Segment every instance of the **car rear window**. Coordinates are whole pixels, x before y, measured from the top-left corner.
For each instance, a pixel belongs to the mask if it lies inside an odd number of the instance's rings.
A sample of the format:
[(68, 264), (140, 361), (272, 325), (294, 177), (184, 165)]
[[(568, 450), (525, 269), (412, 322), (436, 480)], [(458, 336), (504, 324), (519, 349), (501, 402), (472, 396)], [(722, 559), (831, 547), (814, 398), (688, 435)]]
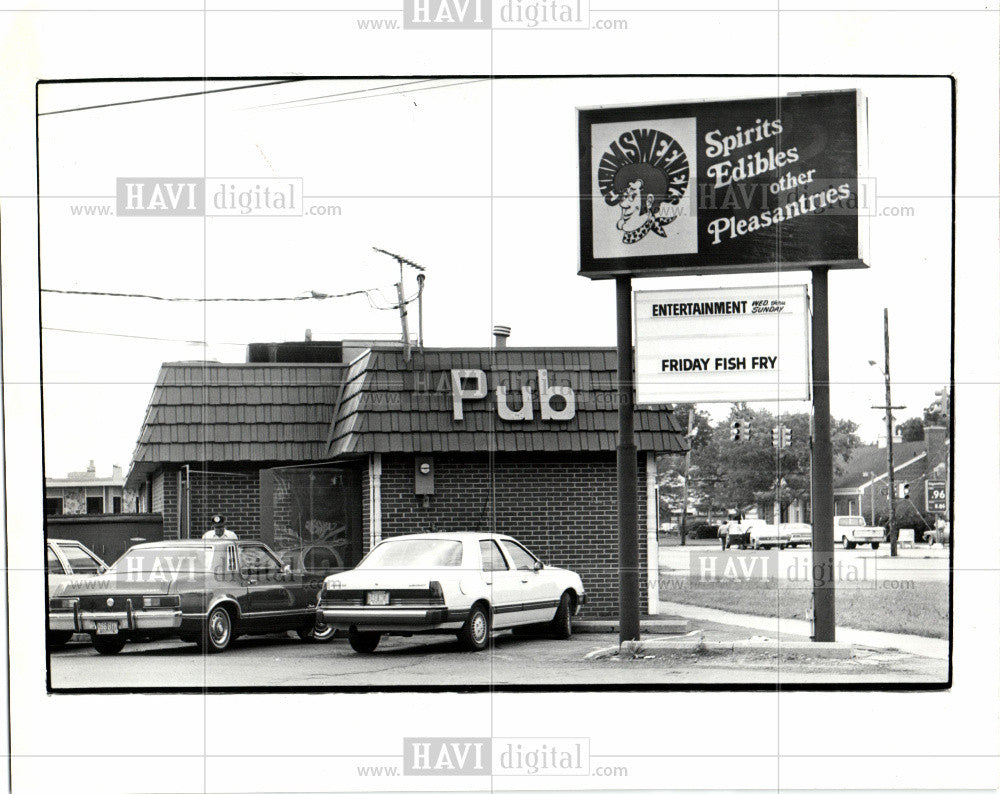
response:
[(214, 548), (195, 546), (185, 547), (148, 547), (131, 549), (115, 562), (111, 568), (111, 572), (125, 575), (128, 580), (140, 582), (169, 581), (190, 577), (197, 573), (209, 572)]
[(427, 538), (389, 541), (377, 545), (360, 564), (358, 568), (410, 568), (461, 567), (463, 556), (463, 543), (457, 540)]
[(78, 546), (69, 546), (63, 545), (62, 551), (74, 574), (96, 574), (99, 569), (99, 563), (82, 549)]
[(837, 520), (840, 525), (845, 526), (864, 526), (864, 520), (860, 517), (838, 517)]

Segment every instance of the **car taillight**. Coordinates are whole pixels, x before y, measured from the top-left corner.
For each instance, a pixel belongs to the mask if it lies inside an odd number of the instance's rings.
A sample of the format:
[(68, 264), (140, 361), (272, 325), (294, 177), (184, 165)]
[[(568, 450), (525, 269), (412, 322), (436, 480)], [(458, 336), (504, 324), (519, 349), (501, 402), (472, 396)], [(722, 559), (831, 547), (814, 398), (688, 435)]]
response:
[(79, 598), (65, 598), (53, 597), (55, 598), (50, 598), (49, 605), (51, 610), (72, 610), (79, 602)]
[(431, 581), (428, 586), (429, 594), (429, 598), (431, 602), (440, 603), (444, 604), (444, 595), (442, 585), (437, 581)]
[(142, 602), (143, 608), (164, 608), (179, 607), (180, 603), (179, 596), (173, 595), (171, 596), (147, 596), (143, 597)]

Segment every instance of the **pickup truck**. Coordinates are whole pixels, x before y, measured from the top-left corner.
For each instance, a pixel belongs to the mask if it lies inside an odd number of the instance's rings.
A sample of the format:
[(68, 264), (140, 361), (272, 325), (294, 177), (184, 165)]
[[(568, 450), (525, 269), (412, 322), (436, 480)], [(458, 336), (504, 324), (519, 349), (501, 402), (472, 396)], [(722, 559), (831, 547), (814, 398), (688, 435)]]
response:
[(834, 541), (842, 543), (845, 549), (853, 549), (859, 544), (871, 543), (872, 549), (878, 549), (880, 544), (885, 538), (885, 530), (880, 527), (867, 527), (864, 517), (859, 515), (842, 516), (834, 516)]

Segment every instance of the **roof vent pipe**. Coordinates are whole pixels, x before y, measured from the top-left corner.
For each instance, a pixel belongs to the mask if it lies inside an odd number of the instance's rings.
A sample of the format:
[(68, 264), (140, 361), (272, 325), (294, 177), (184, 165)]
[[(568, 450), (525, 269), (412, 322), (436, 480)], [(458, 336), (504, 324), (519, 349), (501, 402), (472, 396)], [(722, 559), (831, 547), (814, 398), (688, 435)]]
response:
[(495, 349), (505, 349), (507, 346), (507, 340), (511, 333), (511, 327), (503, 325), (495, 325), (493, 328), (493, 333), (495, 342), (494, 345)]

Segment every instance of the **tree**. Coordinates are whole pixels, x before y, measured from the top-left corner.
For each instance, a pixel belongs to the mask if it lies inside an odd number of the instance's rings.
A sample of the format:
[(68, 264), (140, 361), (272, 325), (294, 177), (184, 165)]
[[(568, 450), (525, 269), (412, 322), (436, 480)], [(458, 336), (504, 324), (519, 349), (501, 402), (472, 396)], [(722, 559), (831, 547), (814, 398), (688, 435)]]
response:
[[(757, 501), (758, 494), (772, 492), (780, 481), (783, 495), (790, 499), (810, 498), (811, 482), (811, 416), (807, 413), (787, 414), (777, 417), (765, 409), (753, 410), (744, 404), (735, 404), (723, 427), (717, 428), (713, 438), (713, 444), (698, 455), (700, 468), (713, 470), (718, 481), (713, 494), (718, 504), (730, 509), (740, 509)], [(843, 472), (853, 449), (861, 443), (857, 435), (857, 424), (848, 420), (831, 419), (831, 432), (835, 476)], [(736, 419), (751, 422), (750, 440), (731, 441), (727, 427)], [(779, 423), (791, 430), (791, 444), (780, 451), (772, 445), (771, 432)]]
[(898, 432), (903, 442), (923, 441), (924, 437), (924, 421), (922, 418), (914, 417), (904, 421), (897, 426)]
[[(692, 411), (691, 461), (688, 470), (688, 508), (700, 507), (711, 512), (712, 504), (711, 488), (699, 463), (705, 450), (713, 447), (714, 431), (709, 413), (698, 410), (694, 404), (682, 403), (676, 405), (672, 411), (677, 422), (686, 434), (688, 423), (688, 413)], [(662, 508), (671, 513), (681, 513), (683, 508), (685, 454), (665, 454), (657, 458), (658, 482)]]

